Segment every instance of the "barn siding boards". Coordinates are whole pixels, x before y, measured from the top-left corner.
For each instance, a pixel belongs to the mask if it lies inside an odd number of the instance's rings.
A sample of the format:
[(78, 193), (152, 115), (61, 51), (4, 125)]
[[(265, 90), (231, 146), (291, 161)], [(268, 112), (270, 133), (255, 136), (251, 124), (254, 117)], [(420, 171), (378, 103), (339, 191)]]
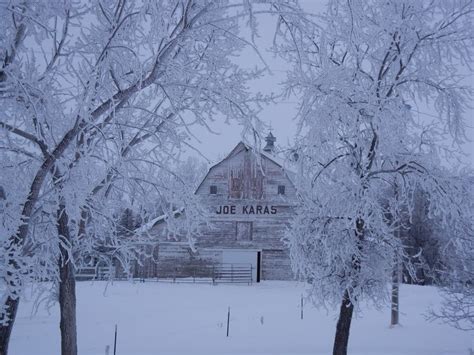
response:
[(274, 249), (262, 249), (262, 278), (268, 280), (286, 280), (293, 279), (293, 275), (291, 269), (290, 260), (288, 252), (286, 249), (282, 250)]
[[(258, 250), (262, 252), (261, 257), (262, 279), (285, 280), (293, 278), (288, 251), (282, 240), (290, 219), (293, 215), (294, 206), (296, 199), (296, 190), (286, 171), (267, 154), (259, 154), (241, 142), (231, 151), (227, 157), (211, 168), (195, 192), (202, 200), (203, 205), (207, 207), (210, 215), (206, 225), (202, 227), (195, 244), (197, 255), (189, 255), (187, 243), (184, 236), (176, 236), (176, 242), (169, 241), (166, 237), (166, 223), (155, 225), (150, 232), (161, 239), (158, 264), (168, 265), (168, 269), (197, 260), (211, 264), (222, 262), (222, 255), (219, 259), (219, 250), (234, 249)], [(285, 195), (278, 194), (278, 188), (285, 185)], [(211, 185), (214, 188), (211, 195)]]

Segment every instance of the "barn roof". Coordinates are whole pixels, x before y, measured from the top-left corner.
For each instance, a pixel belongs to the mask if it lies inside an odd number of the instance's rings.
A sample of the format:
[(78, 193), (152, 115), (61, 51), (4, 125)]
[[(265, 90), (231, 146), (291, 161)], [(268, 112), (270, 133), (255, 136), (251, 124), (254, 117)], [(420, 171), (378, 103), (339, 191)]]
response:
[[(271, 161), (282, 169), (285, 173), (287, 177), (291, 184), (295, 185), (294, 176), (295, 178), (296, 172), (290, 167), (289, 167), (287, 162), (283, 159), (267, 152), (261, 150), (256, 153)], [(207, 178), (211, 171), (213, 169), (220, 165), (229, 159), (233, 157), (239, 153), (243, 150), (249, 150), (256, 151), (251, 146), (241, 141), (240, 141), (225, 158), (210, 167), (201, 182), (196, 189), (195, 193), (197, 192)]]

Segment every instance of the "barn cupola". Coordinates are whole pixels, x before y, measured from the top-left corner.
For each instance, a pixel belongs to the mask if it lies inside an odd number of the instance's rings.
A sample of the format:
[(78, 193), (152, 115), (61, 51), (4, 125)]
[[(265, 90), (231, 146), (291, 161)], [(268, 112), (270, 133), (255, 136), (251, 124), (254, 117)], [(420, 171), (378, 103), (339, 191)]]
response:
[(275, 149), (274, 142), (275, 144), (276, 139), (270, 131), (266, 138), (265, 137), (266, 145), (262, 150), (268, 153), (273, 153)]

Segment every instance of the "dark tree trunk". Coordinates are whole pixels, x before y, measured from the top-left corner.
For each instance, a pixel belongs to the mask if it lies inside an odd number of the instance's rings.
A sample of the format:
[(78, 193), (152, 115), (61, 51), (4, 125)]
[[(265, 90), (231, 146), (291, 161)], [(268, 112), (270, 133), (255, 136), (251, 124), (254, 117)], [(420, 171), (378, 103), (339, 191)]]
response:
[(349, 298), (348, 292), (346, 290), (341, 304), (339, 317), (336, 328), (336, 332), (333, 350), (333, 355), (347, 355), (347, 351), (351, 324), (353, 313), (354, 307)]
[[(349, 291), (347, 288), (344, 293), (340, 308), (339, 318), (337, 323), (333, 351), (333, 355), (347, 355), (347, 351), (351, 324), (353, 314), (354, 306), (351, 301), (349, 295)], [(355, 235), (357, 239), (357, 247), (360, 253), (362, 253), (363, 247), (365, 221), (361, 218), (357, 218), (355, 227)], [(351, 279), (352, 285), (351, 289), (355, 288), (358, 282), (358, 276), (361, 266), (361, 261), (358, 255), (352, 255), (352, 266), (354, 273), (352, 280)]]
[[(392, 279), (391, 302), (391, 326), (399, 325), (399, 296), (400, 272), (400, 259), (398, 254), (396, 253), (394, 257), (394, 263), (392, 273)], [(402, 244), (401, 233), (401, 224), (399, 221), (397, 224), (398, 228), (396, 230), (395, 235)], [(399, 186), (395, 185), (395, 195), (398, 202), (398, 187)]]
[(8, 347), (12, 329), (15, 320), (18, 307), (20, 299), (18, 298), (14, 299), (9, 297), (8, 296), (4, 304), (6, 307), (7, 312), (7, 316), (10, 320), (7, 325), (0, 326), (0, 355), (8, 355)]
[[(69, 259), (71, 256), (60, 242), (60, 250), (61, 254), (59, 260), (59, 277), (60, 275), (59, 290), (60, 320), (61, 342), (61, 355), (77, 355), (77, 342), (76, 319), (76, 303), (75, 282), (73, 266)], [(58, 231), (59, 237), (63, 239), (66, 243), (70, 243), (71, 241), (68, 225), (68, 217), (63, 204), (61, 204), (58, 213)]]
[(393, 270), (392, 277), (392, 281), (391, 304), (391, 326), (393, 326), (398, 325), (399, 321), (399, 274), (400, 276), (398, 258), (396, 258), (395, 263)]

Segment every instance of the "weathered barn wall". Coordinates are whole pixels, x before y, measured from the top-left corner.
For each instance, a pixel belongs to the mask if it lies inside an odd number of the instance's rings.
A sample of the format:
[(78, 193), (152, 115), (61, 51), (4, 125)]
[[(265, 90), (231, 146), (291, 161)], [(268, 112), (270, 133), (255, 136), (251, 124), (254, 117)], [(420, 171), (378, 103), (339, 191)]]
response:
[(262, 256), (262, 278), (268, 280), (288, 280), (293, 279), (293, 274), (291, 270), (290, 260), (289, 255), (287, 250), (275, 249), (263, 249)]

